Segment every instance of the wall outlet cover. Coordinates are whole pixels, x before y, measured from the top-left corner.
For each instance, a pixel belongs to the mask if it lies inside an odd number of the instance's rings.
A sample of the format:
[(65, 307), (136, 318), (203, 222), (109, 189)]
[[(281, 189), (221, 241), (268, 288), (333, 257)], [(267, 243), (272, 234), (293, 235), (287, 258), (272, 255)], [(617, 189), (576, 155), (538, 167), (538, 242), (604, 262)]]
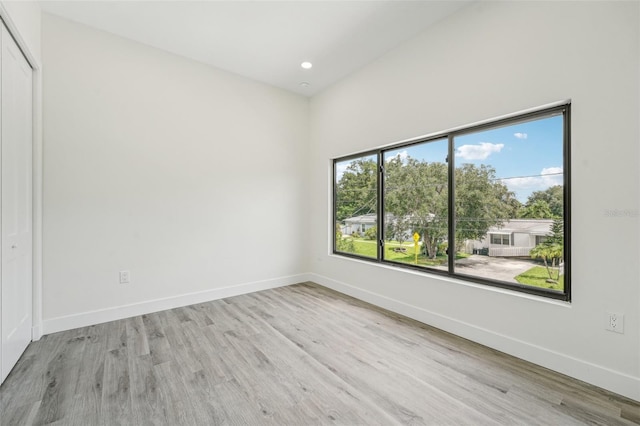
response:
[(624, 333), (624, 314), (620, 313), (610, 312), (605, 312), (605, 329), (611, 331), (619, 333)]

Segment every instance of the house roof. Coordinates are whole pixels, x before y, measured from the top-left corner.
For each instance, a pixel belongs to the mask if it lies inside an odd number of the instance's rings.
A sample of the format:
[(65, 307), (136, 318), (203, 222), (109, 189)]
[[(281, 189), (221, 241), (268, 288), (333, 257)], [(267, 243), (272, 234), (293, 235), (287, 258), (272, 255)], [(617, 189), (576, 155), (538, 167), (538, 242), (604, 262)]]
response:
[[(534, 235), (546, 235), (550, 234), (550, 228), (553, 221), (552, 219), (510, 219), (512, 220), (505, 221), (501, 227), (493, 226), (489, 228), (488, 233), (493, 234), (527, 233)], [(351, 217), (343, 220), (345, 224), (368, 224), (377, 225), (377, 215), (373, 213)], [(393, 217), (388, 216), (386, 221), (393, 220)]]
[(376, 224), (377, 220), (377, 215), (375, 214), (365, 214), (367, 215), (356, 216), (349, 218), (345, 219), (344, 222), (354, 224), (354, 223), (361, 224)]
[(495, 227), (490, 227), (488, 233), (497, 234), (503, 234), (516, 232), (519, 233), (525, 233), (542, 235), (546, 235), (550, 233), (550, 228), (553, 221), (552, 219), (513, 219), (503, 223), (502, 227), (493, 226)]
[[(377, 220), (377, 215), (374, 213), (370, 213), (364, 215), (351, 217), (343, 220), (345, 223), (356, 224), (376, 224)], [(385, 223), (395, 222), (397, 220), (393, 214), (387, 214), (385, 217)], [(425, 216), (427, 221), (431, 221), (435, 216), (432, 212)], [(404, 216), (404, 220), (411, 223), (411, 216)]]

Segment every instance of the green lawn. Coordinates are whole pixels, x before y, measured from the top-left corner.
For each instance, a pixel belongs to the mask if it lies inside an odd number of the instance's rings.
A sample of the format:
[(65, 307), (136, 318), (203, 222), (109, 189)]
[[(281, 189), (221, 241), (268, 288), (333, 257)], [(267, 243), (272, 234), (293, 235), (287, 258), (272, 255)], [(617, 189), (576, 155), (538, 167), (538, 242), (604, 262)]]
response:
[(564, 291), (564, 275), (561, 275), (559, 280), (556, 284), (545, 282), (549, 277), (547, 270), (544, 266), (534, 266), (534, 267), (515, 277), (516, 281), (522, 284), (560, 291)]
[[(535, 266), (530, 269), (515, 277), (515, 280), (521, 284), (559, 291), (564, 291), (564, 275), (560, 276), (559, 282), (555, 284), (546, 282), (549, 277), (545, 266)], [(385, 241), (385, 248), (384, 259), (390, 261), (409, 264), (415, 264), (415, 253), (413, 243), (408, 242), (403, 244), (391, 241)], [(377, 246), (376, 241), (350, 237), (345, 240), (353, 241), (353, 251), (348, 252), (362, 256), (373, 258), (377, 258)], [(443, 253), (439, 253), (436, 259), (429, 259), (421, 252), (418, 256), (418, 265), (432, 267), (442, 266), (446, 267), (447, 263), (447, 256)], [(456, 259), (469, 257), (469, 254), (461, 253), (456, 253)], [(392, 249), (402, 247), (406, 248), (406, 252), (396, 252)]]
[[(384, 256), (385, 260), (410, 264), (415, 264), (415, 249), (413, 243), (407, 243), (401, 244), (397, 242), (386, 241), (385, 244), (385, 251)], [(354, 249), (353, 253), (363, 256), (374, 258), (377, 256), (377, 246), (376, 241), (361, 239), (353, 239)], [(429, 259), (421, 252), (418, 256), (418, 265), (423, 266), (435, 266), (446, 265), (447, 261), (447, 257), (445, 253), (440, 254), (434, 259)], [(401, 247), (406, 248), (406, 252), (396, 252), (392, 249)], [(456, 257), (461, 259), (470, 255), (458, 253)]]

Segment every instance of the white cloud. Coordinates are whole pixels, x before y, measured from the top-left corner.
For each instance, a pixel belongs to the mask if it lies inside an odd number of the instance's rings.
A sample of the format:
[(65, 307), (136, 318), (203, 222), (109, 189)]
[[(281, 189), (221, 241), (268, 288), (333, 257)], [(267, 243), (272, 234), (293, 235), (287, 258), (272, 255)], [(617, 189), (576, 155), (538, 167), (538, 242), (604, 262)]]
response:
[(481, 142), (480, 144), (474, 145), (463, 145), (457, 148), (455, 156), (467, 160), (483, 160), (489, 157), (493, 153), (500, 152), (504, 146), (504, 144), (494, 144), (486, 142)]
[(394, 155), (387, 158), (386, 161), (390, 161), (396, 158), (400, 159), (402, 163), (405, 163), (409, 155), (408, 154), (407, 150), (403, 150), (398, 152)]
[(541, 176), (542, 182), (545, 187), (546, 188), (557, 185), (563, 185), (563, 167), (551, 167), (549, 168), (543, 168), (541, 172)]
[(532, 176), (504, 179), (503, 182), (510, 190), (515, 192), (523, 190), (537, 191), (544, 190), (552, 186), (563, 184), (563, 167), (549, 167), (547, 168), (543, 168), (538, 176)]
[(521, 133), (517, 132), (519, 133), (514, 133), (514, 136), (519, 139), (527, 139), (528, 135), (525, 133)]

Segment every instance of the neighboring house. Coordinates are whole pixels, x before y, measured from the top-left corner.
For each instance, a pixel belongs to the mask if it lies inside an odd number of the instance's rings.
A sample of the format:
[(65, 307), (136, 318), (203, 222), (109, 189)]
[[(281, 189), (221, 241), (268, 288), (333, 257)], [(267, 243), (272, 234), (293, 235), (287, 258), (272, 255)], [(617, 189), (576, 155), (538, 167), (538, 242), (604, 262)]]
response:
[(355, 232), (363, 235), (365, 231), (376, 226), (376, 222), (377, 214), (364, 214), (366, 215), (357, 216), (345, 219), (341, 227), (341, 231), (343, 235), (350, 235)]
[[(354, 232), (364, 233), (366, 230), (376, 226), (376, 221), (377, 215), (374, 213), (370, 213), (364, 215), (351, 217), (351, 218), (344, 219), (341, 225), (341, 231), (343, 235), (350, 235)], [(389, 224), (397, 220), (392, 214), (388, 214), (385, 218), (385, 224)], [(404, 219), (405, 223), (410, 223), (410, 216), (405, 216)], [(409, 228), (407, 235), (408, 236), (412, 235), (415, 230)], [(433, 214), (429, 214), (426, 220), (431, 221), (434, 216)], [(407, 226), (411, 228), (411, 224)]]
[[(553, 219), (513, 219), (503, 223), (502, 226), (491, 226), (484, 239), (476, 240), (467, 240), (462, 250), (470, 254), (483, 254), (496, 257), (528, 257), (531, 249), (545, 240), (550, 233), (550, 229), (553, 222)], [(343, 235), (350, 235), (355, 232), (361, 235), (367, 230), (376, 226), (376, 214), (366, 214), (345, 219), (341, 225), (341, 231)], [(391, 215), (385, 221), (389, 222), (395, 220)]]
[(489, 256), (508, 257), (528, 257), (531, 249), (545, 240), (547, 236), (551, 234), (550, 230), (553, 220), (549, 219), (513, 219), (503, 223), (501, 227), (494, 226), (490, 227), (486, 237), (480, 240), (469, 240), (465, 247), (467, 252), (476, 254), (488, 254)]

